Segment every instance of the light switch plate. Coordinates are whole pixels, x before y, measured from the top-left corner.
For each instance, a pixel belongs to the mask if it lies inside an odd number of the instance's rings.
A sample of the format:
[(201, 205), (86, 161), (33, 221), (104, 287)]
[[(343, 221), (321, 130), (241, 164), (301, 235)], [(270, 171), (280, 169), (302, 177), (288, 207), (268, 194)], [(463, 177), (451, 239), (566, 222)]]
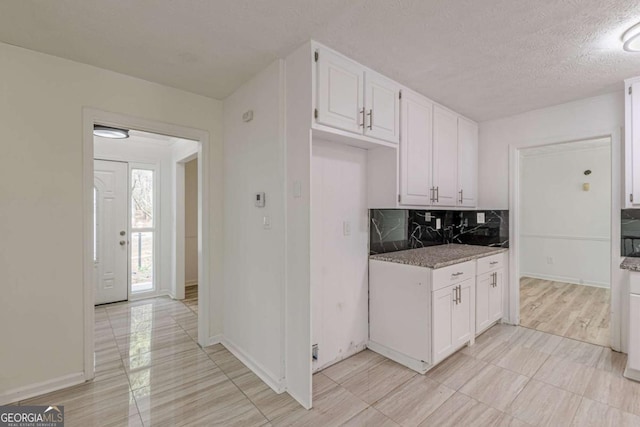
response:
[(478, 212), (477, 215), (477, 223), (480, 224), (484, 224), (485, 222), (485, 213), (483, 212)]
[(436, 230), (442, 229), (441, 228), (441, 220), (440, 218), (436, 218), (436, 227), (435, 225)]
[(267, 216), (263, 216), (263, 228), (266, 229), (271, 229), (271, 221), (270, 216), (266, 215)]

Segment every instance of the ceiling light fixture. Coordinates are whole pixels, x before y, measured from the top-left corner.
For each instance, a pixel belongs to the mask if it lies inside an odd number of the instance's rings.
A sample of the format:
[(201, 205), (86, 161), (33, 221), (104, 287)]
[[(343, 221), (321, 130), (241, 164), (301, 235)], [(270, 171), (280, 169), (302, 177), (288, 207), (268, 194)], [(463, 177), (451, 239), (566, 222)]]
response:
[(111, 127), (99, 125), (94, 125), (93, 135), (96, 136), (113, 139), (125, 139), (129, 137), (129, 130)]
[(634, 52), (640, 52), (640, 23), (633, 26), (624, 32), (622, 36), (623, 47), (625, 51)]

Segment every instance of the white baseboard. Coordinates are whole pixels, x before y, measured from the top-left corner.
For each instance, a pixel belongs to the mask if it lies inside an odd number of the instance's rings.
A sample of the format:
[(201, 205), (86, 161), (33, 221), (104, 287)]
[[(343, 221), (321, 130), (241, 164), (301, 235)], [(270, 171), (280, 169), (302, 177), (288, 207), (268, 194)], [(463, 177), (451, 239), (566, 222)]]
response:
[(217, 344), (222, 343), (223, 339), (223, 336), (220, 334), (212, 336), (207, 340), (206, 347), (211, 346)]
[(409, 368), (421, 374), (425, 374), (428, 370), (434, 367), (428, 363), (412, 358), (373, 341), (369, 340), (367, 346), (371, 350), (383, 356)]
[(84, 372), (80, 372), (56, 378), (42, 382), (6, 391), (0, 394), (0, 405), (5, 405), (10, 403), (14, 403), (42, 395), (86, 382)]
[(315, 373), (319, 371), (327, 368), (337, 363), (358, 353), (367, 349), (367, 343), (363, 342), (355, 346), (351, 347), (351, 350), (346, 352), (342, 354), (337, 358), (328, 362), (326, 362), (322, 365), (312, 367), (312, 372)]
[(257, 362), (227, 338), (223, 336), (221, 343), (226, 348), (237, 358), (260, 378), (264, 382), (277, 393), (280, 394), (285, 391), (284, 379), (279, 379)]
[(636, 381), (640, 381), (640, 371), (627, 367), (626, 368), (623, 375), (627, 378)]
[(571, 277), (549, 275), (525, 272), (521, 272), (520, 277), (529, 277), (538, 279), (547, 280), (566, 283), (575, 284), (587, 286), (603, 288), (610, 288), (609, 283), (601, 282), (593, 282), (585, 283), (587, 282), (582, 282), (578, 279)]

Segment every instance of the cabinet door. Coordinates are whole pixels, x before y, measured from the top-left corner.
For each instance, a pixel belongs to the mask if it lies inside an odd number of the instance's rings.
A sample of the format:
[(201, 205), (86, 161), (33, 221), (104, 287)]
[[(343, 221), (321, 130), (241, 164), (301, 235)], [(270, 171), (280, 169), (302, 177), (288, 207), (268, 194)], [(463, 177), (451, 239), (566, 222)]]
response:
[(443, 206), (456, 206), (457, 196), (457, 135), (458, 129), (457, 116), (453, 113), (438, 106), (434, 106), (433, 119), (433, 185), (435, 189), (435, 200), (434, 205)]
[(470, 340), (475, 330), (475, 279), (469, 279), (457, 285), (460, 290), (459, 300), (457, 304), (453, 304), (452, 323), (452, 338), (453, 346), (457, 348)]
[(478, 276), (476, 280), (476, 331), (480, 332), (487, 328), (491, 322), (490, 317), (490, 294), (493, 282), (493, 272), (488, 272)]
[[(636, 294), (631, 294), (629, 298), (629, 317), (630, 323), (629, 338), (628, 361), (627, 366), (632, 369), (636, 370), (640, 370), (640, 295)], [(631, 273), (632, 275), (638, 273)]]
[(436, 363), (449, 355), (453, 351), (454, 345), (452, 338), (452, 320), (454, 300), (454, 286), (432, 292), (433, 310), (432, 346), (433, 348), (433, 359), (432, 363)]
[(412, 92), (404, 91), (401, 103), (402, 114), (401, 121), (402, 139), (400, 143), (400, 204), (429, 206), (432, 197), (431, 188), (432, 138), (432, 122), (433, 104), (423, 97)]
[(365, 71), (365, 135), (394, 143), (399, 143), (400, 133), (400, 88), (397, 84), (383, 76), (371, 71)]
[(477, 203), (477, 185), (478, 163), (478, 125), (464, 118), (458, 118), (458, 195), (457, 202), (459, 206), (472, 207), (476, 207)]
[(504, 278), (504, 269), (494, 271), (495, 276), (494, 281), (495, 285), (489, 288), (489, 321), (494, 322), (501, 319), (503, 316), (503, 300)]
[(318, 49), (316, 101), (318, 113), (316, 121), (321, 124), (356, 133), (362, 133), (364, 124), (364, 109), (363, 100), (364, 78), (364, 69), (359, 65), (339, 55), (323, 49)]

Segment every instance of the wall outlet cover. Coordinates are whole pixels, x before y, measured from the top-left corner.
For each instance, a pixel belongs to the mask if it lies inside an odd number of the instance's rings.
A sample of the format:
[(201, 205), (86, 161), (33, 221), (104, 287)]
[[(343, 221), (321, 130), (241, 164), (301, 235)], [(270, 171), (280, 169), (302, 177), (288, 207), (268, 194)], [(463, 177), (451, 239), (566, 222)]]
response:
[(485, 222), (485, 213), (483, 212), (477, 212), (477, 223), (480, 224), (484, 224)]
[(435, 225), (436, 230), (442, 229), (441, 228), (441, 220), (440, 218), (436, 218), (436, 227)]

